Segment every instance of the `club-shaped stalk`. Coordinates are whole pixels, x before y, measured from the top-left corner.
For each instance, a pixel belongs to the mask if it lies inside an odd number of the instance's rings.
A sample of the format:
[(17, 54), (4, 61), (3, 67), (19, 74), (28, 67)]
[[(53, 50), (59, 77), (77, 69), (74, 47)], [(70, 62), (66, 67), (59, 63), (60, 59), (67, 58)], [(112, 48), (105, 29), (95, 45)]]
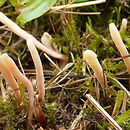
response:
[(22, 99), (20, 90), (19, 86), (11, 72), (8, 68), (9, 65), (10, 67), (10, 64), (5, 63), (3, 60), (2, 56), (0, 56), (0, 70), (6, 80), (10, 86), (13, 91), (15, 96), (17, 100), (19, 105), (21, 106), (23, 103), (22, 104)]
[(45, 46), (53, 50), (51, 43), (52, 44), (51, 42), (52, 38), (50, 34), (46, 32), (44, 32), (43, 36), (41, 38), (42, 44), (43, 42)]
[(127, 24), (128, 22), (126, 18), (123, 18), (122, 21), (120, 31), (120, 33), (125, 33), (127, 29)]
[(83, 52), (83, 60), (87, 62), (90, 67), (91, 67), (94, 72), (94, 74), (101, 86), (106, 86), (106, 80), (105, 76), (103, 72), (103, 70), (97, 58), (97, 57), (96, 53), (91, 50), (87, 50)]
[(28, 91), (29, 99), (29, 106), (28, 119), (28, 123), (31, 123), (32, 119), (32, 117), (34, 109), (34, 92), (33, 87), (30, 81), (31, 80), (27, 80), (29, 79), (23, 75), (17, 67), (14, 61), (6, 54), (6, 53), (2, 55), (2, 60), (5, 61), (3, 62), (7, 64), (9, 69), (14, 77), (18, 80), (24, 84)]
[(22, 29), (16, 24), (5, 15), (4, 13), (0, 12), (0, 22), (1, 22), (6, 25), (9, 29), (17, 35), (26, 40), (29, 38), (27, 37), (31, 37), (34, 41), (35, 46), (40, 49), (44, 52), (53, 57), (56, 58), (63, 60), (67, 60), (67, 57), (64, 55), (53, 50), (49, 48), (48, 48), (41, 43), (33, 37), (33, 36)]
[(37, 87), (39, 95), (38, 98), (40, 102), (43, 101), (44, 101), (45, 91), (44, 77), (43, 73), (43, 69), (40, 57), (36, 48), (33, 42), (35, 42), (30, 36), (27, 40), (27, 45), (29, 49), (34, 63), (36, 71), (36, 75)]
[[(114, 23), (111, 23), (109, 26), (109, 28), (112, 39), (114, 42), (116, 46), (122, 57), (129, 55), (129, 53), (126, 48), (124, 43), (123, 42), (119, 32)], [(130, 57), (125, 58), (123, 59), (126, 66), (128, 70), (128, 73), (130, 73)]]

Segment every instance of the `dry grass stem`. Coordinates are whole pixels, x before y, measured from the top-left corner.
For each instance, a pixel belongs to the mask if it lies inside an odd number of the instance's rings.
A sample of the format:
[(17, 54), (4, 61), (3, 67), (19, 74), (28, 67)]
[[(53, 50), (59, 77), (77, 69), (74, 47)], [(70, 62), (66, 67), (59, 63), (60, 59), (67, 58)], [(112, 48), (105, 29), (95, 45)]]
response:
[(52, 59), (45, 53), (44, 52), (44, 56), (49, 60), (51, 64), (55, 66), (58, 71), (60, 71), (60, 67), (59, 69), (58, 65), (56, 65)]
[(125, 91), (129, 98), (130, 98), (130, 93), (118, 80), (110, 76), (106, 76), (111, 79), (116, 83), (117, 83), (118, 87), (124, 91)]
[(0, 86), (2, 98), (4, 102), (7, 101), (7, 91), (4, 87), (2, 79), (0, 81)]
[[(64, 87), (76, 84), (83, 82), (87, 80), (92, 79), (92, 77), (88, 77), (86, 78), (85, 78), (74, 81), (64, 84), (63, 84), (59, 86), (52, 87), (48, 87), (45, 89), (48, 89), (60, 87)], [(63, 88), (66, 89), (76, 89), (74, 88)], [(78, 88), (79, 88), (79, 87), (78, 86)]]
[(102, 13), (100, 12), (78, 12), (66, 11), (59, 10), (54, 13), (64, 13), (69, 14), (82, 15), (98, 15)]
[(58, 84), (62, 82), (62, 81), (66, 79), (66, 77), (74, 70), (74, 66), (70, 71), (65, 74), (56, 84)]
[(69, 129), (70, 130), (75, 130), (75, 126), (76, 127), (78, 123), (81, 119), (83, 116), (84, 110), (83, 109), (86, 108), (86, 102), (83, 107), (83, 108), (80, 112), (79, 114), (72, 123)]
[(110, 115), (103, 109), (100, 105), (90, 94), (86, 94), (86, 98), (97, 108), (95, 109), (98, 109), (101, 114), (111, 123), (113, 127), (115, 127), (116, 130), (122, 130), (122, 129)]
[(71, 4), (63, 5), (59, 6), (51, 7), (50, 11), (53, 12), (51, 11), (56, 11), (61, 9), (65, 9), (63, 8), (67, 9), (74, 8), (87, 6), (99, 4), (106, 2), (106, 0), (96, 0), (96, 1), (82, 2), (84, 3)]

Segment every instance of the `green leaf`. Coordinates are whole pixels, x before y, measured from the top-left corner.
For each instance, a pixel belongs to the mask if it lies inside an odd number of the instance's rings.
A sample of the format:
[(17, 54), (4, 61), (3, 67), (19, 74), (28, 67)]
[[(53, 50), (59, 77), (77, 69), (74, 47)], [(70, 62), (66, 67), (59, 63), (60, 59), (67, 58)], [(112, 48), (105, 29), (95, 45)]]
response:
[(114, 109), (112, 115), (114, 116), (118, 115), (121, 105), (123, 99), (124, 93), (125, 92), (121, 90), (119, 91), (118, 91), (115, 104)]
[(17, 21), (21, 26), (30, 21), (34, 19), (39, 17), (49, 10), (50, 8), (51, 7), (55, 4), (57, 0), (35, 0), (37, 1), (31, 0), (30, 4), (26, 7), (24, 8), (23, 9), (21, 13), (17, 18)]
[(130, 109), (128, 110), (121, 115), (119, 116), (118, 117), (116, 121), (118, 124), (125, 122), (130, 121)]
[(0, 0), (0, 8), (4, 3), (8, 0)]
[(28, 3), (31, 3), (29, 2), (33, 0), (9, 0), (10, 3), (15, 7), (23, 7), (28, 5)]

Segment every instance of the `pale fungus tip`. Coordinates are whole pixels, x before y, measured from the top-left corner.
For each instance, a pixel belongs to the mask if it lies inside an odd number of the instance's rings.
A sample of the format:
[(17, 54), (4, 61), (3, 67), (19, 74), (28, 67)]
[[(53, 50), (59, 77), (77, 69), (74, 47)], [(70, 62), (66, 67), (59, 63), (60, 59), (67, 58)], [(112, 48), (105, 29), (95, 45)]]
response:
[(43, 35), (44, 36), (45, 36), (49, 38), (51, 38), (51, 36), (48, 32), (44, 32)]
[(127, 19), (125, 18), (123, 18), (122, 21), (122, 23), (127, 23)]
[(41, 38), (41, 40), (43, 43), (47, 41), (49, 41), (53, 38), (52, 37), (48, 32), (44, 32)]
[(119, 32), (115, 24), (114, 23), (110, 23), (109, 26), (110, 33), (113, 38), (115, 39), (115, 37), (117, 41), (118, 38), (116, 37), (119, 37)]
[(87, 50), (83, 52), (84, 61), (86, 58), (94, 58), (95, 57), (96, 59), (97, 55), (97, 54), (91, 50)]
[(125, 33), (127, 29), (127, 24), (128, 22), (126, 18), (123, 18), (122, 21), (120, 31), (121, 33)]
[(6, 56), (7, 58), (8, 54), (6, 53), (4, 53), (0, 56)]
[(116, 27), (114, 23), (110, 23), (109, 26), (109, 28), (113, 28)]
[(0, 10), (0, 15), (4, 15), (3, 14)]

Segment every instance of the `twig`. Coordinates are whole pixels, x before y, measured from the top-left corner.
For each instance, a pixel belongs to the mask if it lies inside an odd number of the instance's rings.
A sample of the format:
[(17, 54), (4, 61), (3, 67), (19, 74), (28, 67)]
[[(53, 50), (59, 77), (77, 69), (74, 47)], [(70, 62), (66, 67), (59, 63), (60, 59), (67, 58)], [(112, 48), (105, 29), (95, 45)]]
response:
[(65, 8), (65, 9), (74, 8), (88, 6), (98, 4), (100, 4), (106, 2), (106, 0), (96, 0), (96, 1), (82, 2), (83, 3), (71, 4), (63, 5), (59, 6), (51, 7), (50, 11), (53, 12), (51, 11), (55, 11)]
[(54, 13), (65, 13), (69, 14), (82, 15), (98, 15), (102, 13), (100, 12), (78, 12), (66, 11), (59, 10)]
[(111, 79), (118, 84), (119, 88), (126, 92), (126, 93), (130, 98), (130, 93), (118, 80), (110, 76), (106, 76)]
[(105, 118), (114, 126), (116, 130), (122, 130), (122, 129), (110, 115), (101, 107), (103, 106), (99, 106), (101, 105), (89, 94), (86, 94), (86, 98), (94, 105)]
[(83, 111), (84, 113), (83, 109), (86, 108), (86, 103), (85, 103), (82, 110), (81, 110), (79, 114), (72, 123), (69, 129), (70, 130), (74, 130), (77, 124), (82, 117), (83, 115)]
[(45, 53), (44, 52), (44, 56), (51, 62), (51, 64), (55, 66), (58, 71), (60, 71), (60, 69), (49, 56)]

